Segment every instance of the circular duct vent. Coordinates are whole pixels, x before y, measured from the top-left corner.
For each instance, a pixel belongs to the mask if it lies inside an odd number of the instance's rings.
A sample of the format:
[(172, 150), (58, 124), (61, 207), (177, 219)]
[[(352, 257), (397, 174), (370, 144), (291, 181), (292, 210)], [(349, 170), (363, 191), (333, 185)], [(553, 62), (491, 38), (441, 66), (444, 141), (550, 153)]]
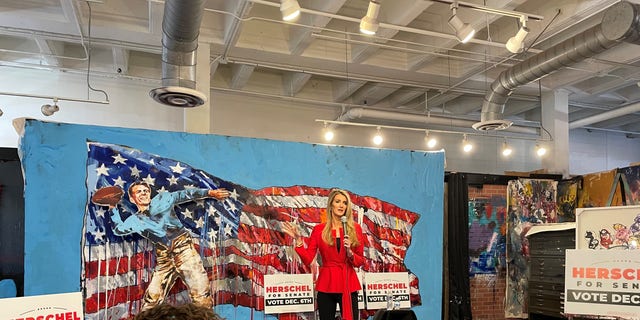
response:
[(508, 128), (512, 125), (512, 121), (500, 120), (492, 120), (488, 121), (484, 121), (478, 122), (472, 125), (472, 128), (479, 131), (486, 131), (503, 130)]
[(174, 86), (167, 87), (162, 87), (151, 90), (149, 94), (154, 100), (162, 104), (175, 107), (181, 107), (185, 108), (196, 107), (204, 104), (207, 100), (206, 96), (200, 92), (189, 88)]

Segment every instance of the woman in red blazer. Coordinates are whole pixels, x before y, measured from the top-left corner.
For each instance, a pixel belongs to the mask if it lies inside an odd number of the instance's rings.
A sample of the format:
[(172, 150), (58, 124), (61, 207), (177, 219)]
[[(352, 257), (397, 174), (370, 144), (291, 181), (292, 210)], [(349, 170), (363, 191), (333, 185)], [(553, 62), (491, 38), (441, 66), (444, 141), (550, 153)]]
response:
[[(349, 195), (345, 190), (334, 189), (329, 194), (326, 212), (328, 221), (319, 224), (314, 227), (309, 238), (303, 239), (295, 225), (291, 223), (283, 224), (283, 231), (295, 239), (295, 250), (305, 264), (310, 265), (319, 251), (321, 259), (318, 278), (315, 285), (317, 293), (317, 302), (320, 320), (335, 320), (336, 305), (340, 305), (343, 320), (359, 320), (357, 293), (361, 286), (354, 268), (362, 266), (365, 261), (363, 253), (365, 239), (360, 225), (354, 221), (351, 202)], [(346, 232), (343, 227), (343, 217), (345, 218)]]

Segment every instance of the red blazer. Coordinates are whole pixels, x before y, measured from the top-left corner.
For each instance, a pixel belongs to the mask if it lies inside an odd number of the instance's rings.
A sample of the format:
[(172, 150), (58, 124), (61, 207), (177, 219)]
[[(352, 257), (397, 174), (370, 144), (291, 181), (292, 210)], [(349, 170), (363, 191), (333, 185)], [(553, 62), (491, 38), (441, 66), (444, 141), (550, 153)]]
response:
[[(343, 230), (340, 228), (340, 251), (338, 251), (336, 245), (331, 246), (325, 243), (322, 239), (322, 231), (326, 223), (321, 223), (314, 227), (310, 236), (306, 241), (307, 247), (302, 246), (294, 248), (304, 263), (309, 266), (315, 257), (317, 252), (320, 252), (321, 260), (318, 278), (315, 285), (317, 291), (328, 293), (350, 293), (360, 290), (361, 286), (354, 268), (363, 266), (365, 261), (363, 253), (365, 239), (363, 235), (361, 225), (354, 223), (356, 234), (359, 241), (359, 245), (351, 248), (353, 255), (350, 259), (346, 256), (346, 248), (342, 245), (343, 234)], [(348, 283), (344, 280), (348, 278)]]

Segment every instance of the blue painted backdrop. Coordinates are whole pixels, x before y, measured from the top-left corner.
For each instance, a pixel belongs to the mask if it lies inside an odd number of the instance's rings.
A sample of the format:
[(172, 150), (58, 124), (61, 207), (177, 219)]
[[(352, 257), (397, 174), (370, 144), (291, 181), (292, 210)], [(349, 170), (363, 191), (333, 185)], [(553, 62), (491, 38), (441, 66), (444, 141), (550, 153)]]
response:
[[(25, 181), (25, 296), (80, 291), (82, 221), (87, 200), (86, 181), (87, 140), (124, 145), (184, 162), (227, 180), (257, 189), (267, 186), (307, 185), (326, 188), (340, 187), (361, 195), (373, 196), (419, 214), (421, 218), (413, 229), (413, 241), (407, 253), (406, 266), (419, 277), (423, 306), (413, 307), (419, 319), (441, 319), (442, 300), (444, 152), (421, 152), (330, 146), (222, 136), (52, 123), (28, 119), (25, 123), (20, 149)], [(229, 320), (250, 319), (251, 311), (245, 307), (217, 306), (216, 311)]]

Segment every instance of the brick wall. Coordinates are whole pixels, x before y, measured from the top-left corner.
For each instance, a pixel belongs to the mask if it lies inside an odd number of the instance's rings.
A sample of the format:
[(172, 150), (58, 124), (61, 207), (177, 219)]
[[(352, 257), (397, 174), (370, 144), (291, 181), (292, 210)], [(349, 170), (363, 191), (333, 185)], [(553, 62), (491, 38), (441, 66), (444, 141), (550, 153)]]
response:
[[(506, 273), (504, 268), (498, 268), (497, 274), (481, 274), (470, 277), (470, 290), (472, 314), (474, 320), (484, 320), (505, 319), (504, 303), (506, 283)], [(469, 187), (468, 191), (469, 199), (502, 197), (506, 199), (507, 190), (507, 186), (503, 185), (485, 185), (483, 188)]]
[(499, 272), (498, 274), (484, 275), (477, 275), (471, 278), (470, 279), (470, 288), (472, 315), (474, 320), (488, 320), (505, 319), (504, 303), (506, 283), (505, 272)]

